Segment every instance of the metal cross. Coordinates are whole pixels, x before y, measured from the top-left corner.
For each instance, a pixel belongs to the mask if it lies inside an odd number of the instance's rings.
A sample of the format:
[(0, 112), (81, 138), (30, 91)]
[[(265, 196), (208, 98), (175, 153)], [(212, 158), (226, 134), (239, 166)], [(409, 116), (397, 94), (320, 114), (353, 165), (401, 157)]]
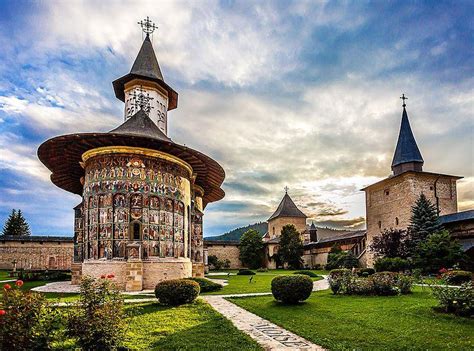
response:
[(405, 99), (406, 101), (408, 98), (404, 96), (406, 95), (402, 94), (402, 97), (399, 98), (403, 100), (403, 102), (402, 106), (405, 107), (406, 107)]
[(140, 22), (136, 22), (141, 26), (143, 32), (148, 36), (148, 35), (153, 33), (155, 29), (159, 28), (150, 20), (148, 16), (147, 17), (145, 20), (141, 20)]
[(152, 108), (151, 104), (151, 100), (153, 100), (153, 98), (149, 96), (149, 93), (144, 90), (144, 89), (140, 87), (141, 88), (136, 88), (131, 95), (133, 102), (132, 104), (136, 112), (140, 109), (142, 110), (147, 114), (149, 114)]
[(287, 194), (289, 189), (286, 185), (284, 189), (286, 194)]

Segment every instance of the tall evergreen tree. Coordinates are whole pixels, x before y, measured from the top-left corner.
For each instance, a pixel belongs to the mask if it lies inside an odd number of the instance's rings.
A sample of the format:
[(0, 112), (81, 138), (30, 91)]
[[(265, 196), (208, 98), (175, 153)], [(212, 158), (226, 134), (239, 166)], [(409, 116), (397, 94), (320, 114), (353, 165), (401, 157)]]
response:
[(302, 263), (302, 258), (304, 251), (303, 243), (300, 236), (294, 225), (288, 224), (283, 227), (281, 232), (279, 248), (278, 253), (280, 259), (282, 263), (287, 263), (290, 268), (296, 269), (301, 267)]
[(14, 208), (5, 223), (2, 234), (5, 235), (22, 236), (31, 234), (30, 231), (29, 226), (22, 214), (21, 210), (16, 211)]
[(438, 233), (443, 229), (440, 223), (436, 207), (431, 202), (422, 192), (412, 209), (412, 214), (409, 228), (411, 239), (411, 243), (414, 247), (419, 243), (424, 241), (430, 234)]

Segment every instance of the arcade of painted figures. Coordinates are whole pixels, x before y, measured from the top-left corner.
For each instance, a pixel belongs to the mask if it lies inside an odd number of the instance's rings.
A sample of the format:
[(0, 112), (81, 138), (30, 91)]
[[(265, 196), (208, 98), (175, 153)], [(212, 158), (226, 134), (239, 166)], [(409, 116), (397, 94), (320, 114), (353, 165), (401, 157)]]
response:
[(225, 175), (221, 166), (209, 157), (197, 151), (173, 142), (167, 135), (168, 118), (167, 112), (177, 107), (178, 94), (164, 81), (148, 32), (139, 53), (129, 73), (113, 82), (116, 97), (124, 102), (124, 123), (108, 133), (87, 133), (67, 135), (52, 138), (41, 145), (38, 151), (39, 158), (52, 172), (51, 181), (61, 188), (82, 196), (82, 201), (75, 209), (75, 226), (73, 276), (73, 283), (77, 283), (82, 275), (100, 276), (104, 274), (114, 273), (118, 284), (126, 290), (139, 290), (152, 287), (161, 280), (204, 275), (204, 267), (202, 218), (204, 209), (208, 203), (222, 199), (224, 195), (221, 186)]

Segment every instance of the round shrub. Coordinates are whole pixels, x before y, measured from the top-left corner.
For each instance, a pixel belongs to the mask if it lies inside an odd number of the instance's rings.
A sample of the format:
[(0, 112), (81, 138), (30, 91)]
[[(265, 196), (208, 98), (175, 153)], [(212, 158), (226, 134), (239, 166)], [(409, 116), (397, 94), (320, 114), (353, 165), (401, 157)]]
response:
[(238, 273), (236, 274), (239, 275), (255, 275), (255, 272), (252, 271), (248, 269), (239, 269)]
[(396, 286), (399, 290), (401, 294), (410, 294), (414, 279), (411, 276), (402, 274), (398, 274), (396, 277)]
[(275, 299), (282, 302), (290, 304), (295, 304), (301, 301), (305, 300), (309, 297), (311, 293), (313, 288), (313, 284), (312, 280), (308, 276), (302, 275), (296, 275), (294, 276), (278, 276), (273, 279), (271, 283), (271, 287), (272, 293)]
[(190, 278), (188, 279), (198, 283), (200, 287), (200, 292), (202, 293), (207, 292), (211, 292), (220, 290), (224, 287), (222, 285), (214, 282), (208, 279), (204, 278), (194, 277), (196, 278)]
[(469, 282), (472, 280), (472, 273), (467, 271), (458, 270), (454, 270), (452, 271), (448, 271), (442, 274), (442, 278), (449, 284), (458, 285)]
[(391, 272), (377, 272), (371, 276), (374, 288), (375, 295), (389, 296), (387, 295), (397, 295), (398, 293), (396, 287), (397, 277), (397, 273)]
[(316, 278), (314, 277), (318, 277), (318, 275), (311, 271), (307, 270), (298, 270), (300, 271), (295, 271), (294, 274), (298, 274), (305, 275), (309, 277)]
[(192, 280), (188, 279), (176, 279), (174, 280), (169, 280), (163, 281), (157, 284), (155, 288), (155, 295), (161, 304), (175, 306), (184, 304), (189, 303), (195, 300), (198, 296), (200, 292), (200, 285), (196, 282)]

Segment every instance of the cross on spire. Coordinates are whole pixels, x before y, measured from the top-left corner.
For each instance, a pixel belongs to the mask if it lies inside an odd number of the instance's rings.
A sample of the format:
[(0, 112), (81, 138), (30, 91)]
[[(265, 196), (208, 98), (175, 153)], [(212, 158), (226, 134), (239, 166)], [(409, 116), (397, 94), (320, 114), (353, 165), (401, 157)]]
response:
[(284, 189), (286, 194), (287, 194), (289, 189), (288, 186), (284, 186), (286, 187)]
[(145, 20), (141, 20), (140, 22), (136, 22), (141, 26), (143, 32), (148, 36), (148, 35), (153, 33), (155, 29), (159, 28), (150, 20), (148, 16), (147, 16)]
[(402, 105), (405, 109), (406, 105), (405, 100), (409, 99), (406, 97), (405, 96), (403, 93), (402, 96), (399, 98), (403, 100), (403, 103)]

